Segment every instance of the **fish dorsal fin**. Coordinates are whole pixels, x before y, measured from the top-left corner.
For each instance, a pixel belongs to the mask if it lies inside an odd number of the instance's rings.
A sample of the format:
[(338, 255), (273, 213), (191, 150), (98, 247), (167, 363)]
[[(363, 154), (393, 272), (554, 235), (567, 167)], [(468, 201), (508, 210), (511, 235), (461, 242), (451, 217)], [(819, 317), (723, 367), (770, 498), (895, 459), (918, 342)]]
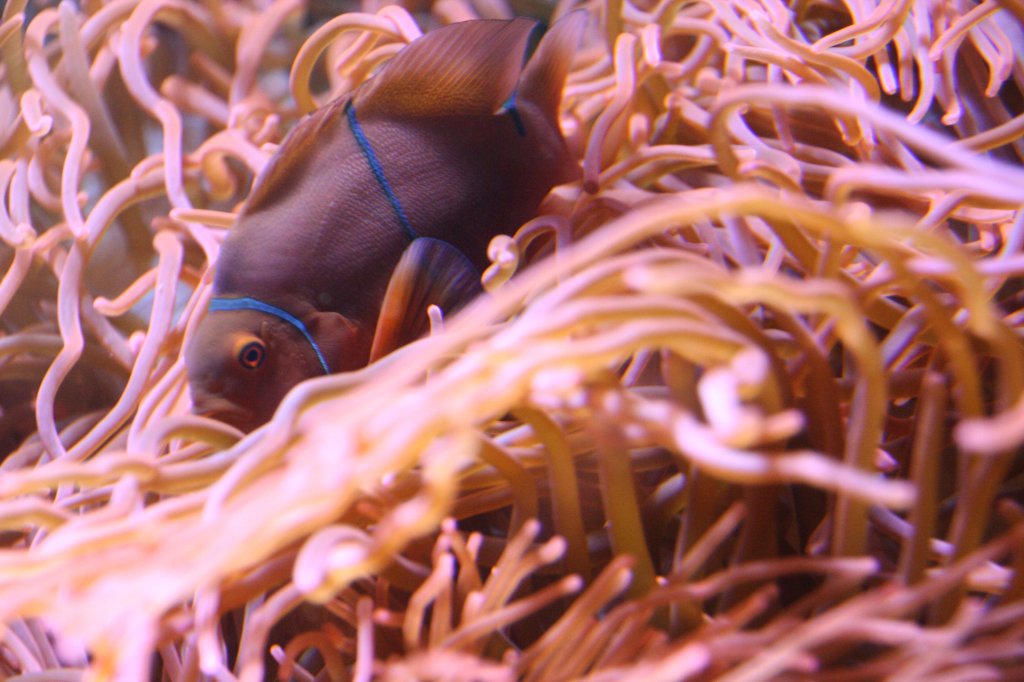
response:
[(246, 210), (251, 212), (259, 209), (262, 205), (271, 201), (280, 194), (282, 185), (286, 184), (288, 176), (297, 174), (315, 147), (323, 144), (323, 138), (339, 120), (338, 113), (345, 103), (340, 98), (314, 111), (302, 120), (286, 137), (277, 151), (256, 179), (255, 185), (246, 202)]
[(496, 113), (513, 93), (521, 72), (526, 45), (536, 22), (522, 17), (510, 21), (496, 20), (482, 20), (457, 23), (431, 31), (402, 50), (375, 76), (359, 90), (354, 99), (354, 106), (361, 117), (376, 115), (415, 117), (462, 115), (488, 115)]
[(517, 94), (519, 100), (533, 102), (551, 121), (557, 121), (558, 110), (562, 95), (564, 83), (571, 66), (573, 57), (580, 43), (589, 16), (585, 10), (578, 10), (568, 14), (557, 21), (544, 36), (523, 72)]

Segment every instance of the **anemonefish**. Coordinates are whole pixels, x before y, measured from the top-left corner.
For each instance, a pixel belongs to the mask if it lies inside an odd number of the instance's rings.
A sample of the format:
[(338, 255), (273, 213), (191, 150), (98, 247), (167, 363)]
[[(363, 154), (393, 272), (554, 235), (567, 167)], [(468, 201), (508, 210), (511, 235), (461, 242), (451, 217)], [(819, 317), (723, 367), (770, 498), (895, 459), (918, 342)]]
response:
[(533, 216), (551, 187), (577, 179), (580, 172), (559, 130), (558, 109), (564, 82), (586, 21), (584, 12), (573, 12), (554, 24), (524, 67), (527, 45), (536, 22), (527, 19), (466, 21), (437, 29), (410, 43), (360, 88), (313, 112), (292, 131), (260, 177), (221, 249), (215, 268), (211, 305), (187, 343), (185, 359), (194, 409), (248, 431), (268, 421), (286, 393), (305, 378), (357, 369), (427, 332), (426, 307), (433, 303), (449, 314), (477, 294), (488, 243), (498, 233), (509, 233)]

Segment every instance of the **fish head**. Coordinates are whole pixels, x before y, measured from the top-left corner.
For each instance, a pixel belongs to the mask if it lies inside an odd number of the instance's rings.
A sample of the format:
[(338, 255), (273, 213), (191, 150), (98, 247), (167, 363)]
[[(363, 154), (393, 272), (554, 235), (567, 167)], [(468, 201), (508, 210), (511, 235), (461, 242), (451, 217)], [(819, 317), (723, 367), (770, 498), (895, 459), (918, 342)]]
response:
[(309, 340), (326, 324), (312, 325), (311, 335), (307, 337), (286, 321), (260, 311), (243, 309), (211, 311), (198, 325), (185, 351), (185, 360), (189, 385), (195, 412), (230, 424), (245, 432), (251, 431), (269, 420), (285, 395), (296, 385), (307, 378), (324, 375), (327, 370), (320, 347), (332, 355), (344, 351), (349, 327), (336, 319), (342, 316), (332, 314), (329, 319), (333, 322), (334, 334), (318, 344)]

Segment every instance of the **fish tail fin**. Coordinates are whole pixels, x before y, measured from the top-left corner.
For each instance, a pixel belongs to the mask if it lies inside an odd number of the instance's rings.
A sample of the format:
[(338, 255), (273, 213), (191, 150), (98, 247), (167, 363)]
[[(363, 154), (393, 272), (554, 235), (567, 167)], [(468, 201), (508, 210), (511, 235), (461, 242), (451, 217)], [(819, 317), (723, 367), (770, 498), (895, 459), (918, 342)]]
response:
[(378, 115), (421, 117), (447, 115), (492, 115), (513, 92), (520, 74), (527, 43), (536, 21), (518, 18), (510, 21), (486, 20), (457, 23), (429, 32), (402, 50), (370, 81), (356, 94), (353, 103), (360, 116)]
[(517, 92), (517, 97), (522, 100), (533, 102), (549, 120), (557, 126), (558, 112), (565, 81), (570, 69), (574, 55), (580, 43), (588, 18), (586, 10), (577, 10), (566, 15), (554, 23), (544, 36), (523, 72)]

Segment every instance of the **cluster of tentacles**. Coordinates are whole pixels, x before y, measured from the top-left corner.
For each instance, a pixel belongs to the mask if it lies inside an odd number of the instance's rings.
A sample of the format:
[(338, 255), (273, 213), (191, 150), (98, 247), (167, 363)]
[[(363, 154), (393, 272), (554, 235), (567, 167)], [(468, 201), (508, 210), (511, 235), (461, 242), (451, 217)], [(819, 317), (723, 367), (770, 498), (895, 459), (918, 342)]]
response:
[(244, 439), (230, 427), (191, 414), (180, 350), (210, 298), (211, 264), (255, 178), (299, 117), (355, 87), (422, 31), (453, 21), (527, 13), (549, 20), (575, 7), (500, 0), (448, 0), (400, 5), (180, 0), (86, 0), (53, 4), (7, 0), (0, 24), (0, 674), (33, 679), (137, 679), (526, 680), (1008, 679), (1023, 676), (1024, 612), (1024, 342), (1024, 7), (1019, 0), (780, 3), (776, 0), (589, 1), (592, 23), (564, 93), (563, 128), (583, 170), (582, 181), (554, 189), (537, 219), (492, 244), (484, 296), (454, 318), (434, 320), (432, 335), (361, 371), (308, 381), (288, 395), (271, 424)]

